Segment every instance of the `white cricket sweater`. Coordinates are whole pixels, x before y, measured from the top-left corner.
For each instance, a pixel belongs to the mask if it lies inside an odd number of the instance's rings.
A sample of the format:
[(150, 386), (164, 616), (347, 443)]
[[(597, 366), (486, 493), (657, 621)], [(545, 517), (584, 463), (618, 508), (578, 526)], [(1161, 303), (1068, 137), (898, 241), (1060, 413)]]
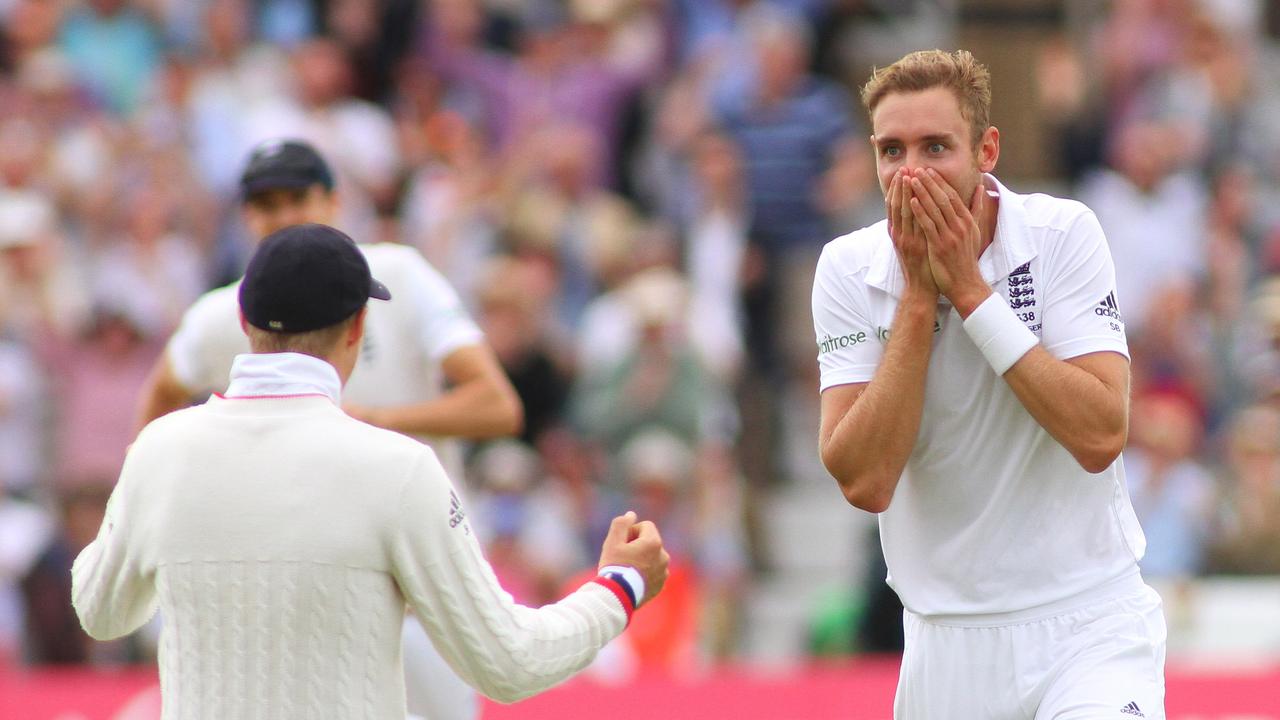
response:
[(294, 364), (321, 363), (332, 375), (309, 394), (211, 398), (208, 403), (164, 416), (147, 426), (130, 450), (97, 539), (82, 552), (73, 566), (73, 602), (87, 632), (98, 639), (114, 638), (135, 631), (160, 608), (164, 617), (159, 659), (164, 718), (404, 718), (406, 713), (399, 634), (407, 601), (445, 659), (469, 683), (496, 701), (512, 702), (552, 686), (588, 664), (600, 648), (624, 629), (628, 614), (614, 592), (590, 583), (556, 604), (537, 609), (519, 606), (502, 590), (482, 554), (459, 499), (431, 449), (407, 437), (353, 420), (336, 406), (336, 374), (327, 363), (292, 354)]

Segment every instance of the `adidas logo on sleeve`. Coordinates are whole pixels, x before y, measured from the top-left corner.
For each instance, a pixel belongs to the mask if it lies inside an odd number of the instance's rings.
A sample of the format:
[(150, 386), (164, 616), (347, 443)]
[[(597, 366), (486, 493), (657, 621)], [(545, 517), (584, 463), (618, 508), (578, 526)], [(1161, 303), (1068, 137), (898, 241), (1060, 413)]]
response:
[(1123, 322), (1115, 298), (1114, 292), (1111, 292), (1100, 301), (1094, 311), (1097, 316), (1109, 317), (1119, 322)]
[(1120, 710), (1121, 713), (1137, 717), (1145, 717), (1145, 715), (1139, 708), (1135, 702), (1130, 702)]

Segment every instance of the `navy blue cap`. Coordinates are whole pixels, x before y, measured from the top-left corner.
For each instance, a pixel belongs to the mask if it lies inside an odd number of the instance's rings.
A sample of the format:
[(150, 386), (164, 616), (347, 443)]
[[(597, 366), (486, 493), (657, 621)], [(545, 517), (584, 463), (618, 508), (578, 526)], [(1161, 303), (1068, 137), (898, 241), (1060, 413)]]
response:
[(311, 145), (301, 140), (283, 139), (264, 142), (255, 147), (249, 158), (240, 180), (241, 192), (245, 198), (257, 193), (274, 190), (303, 189), (319, 184), (327, 190), (332, 190), (334, 185), (333, 176), (327, 163)]
[(389, 301), (392, 295), (385, 286), (372, 277), (367, 261), (352, 239), (337, 229), (321, 224), (303, 224), (286, 227), (267, 236), (259, 245), (249, 264), (239, 289), (240, 307), (247, 321), (253, 326), (270, 332), (289, 333), (307, 332), (331, 326), (350, 318), (372, 298)]

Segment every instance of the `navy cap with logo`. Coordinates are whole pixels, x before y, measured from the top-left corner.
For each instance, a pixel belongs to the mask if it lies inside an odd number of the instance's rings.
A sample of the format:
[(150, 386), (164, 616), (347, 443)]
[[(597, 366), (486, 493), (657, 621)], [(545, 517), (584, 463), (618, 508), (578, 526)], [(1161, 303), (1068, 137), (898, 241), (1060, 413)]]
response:
[(239, 289), (240, 307), (247, 321), (253, 326), (271, 332), (290, 333), (309, 332), (334, 325), (354, 315), (371, 298), (390, 301), (391, 295), (385, 286), (372, 277), (367, 261), (352, 239), (337, 229), (321, 224), (301, 224), (287, 227), (269, 235), (261, 242), (249, 263)]
[(252, 151), (240, 180), (242, 194), (247, 197), (257, 193), (274, 190), (303, 189), (319, 184), (329, 191), (334, 187), (333, 176), (328, 165), (316, 150), (309, 144), (300, 140), (272, 140), (260, 144)]

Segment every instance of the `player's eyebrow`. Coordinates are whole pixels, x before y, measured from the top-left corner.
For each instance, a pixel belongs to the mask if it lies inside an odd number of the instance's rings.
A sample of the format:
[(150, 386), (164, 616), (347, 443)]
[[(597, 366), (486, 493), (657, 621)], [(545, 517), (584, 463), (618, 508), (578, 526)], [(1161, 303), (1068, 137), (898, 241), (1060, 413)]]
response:
[[(926, 143), (940, 142), (947, 143), (954, 143), (955, 139), (955, 135), (951, 133), (932, 133), (919, 138), (919, 142)], [(875, 144), (878, 146), (883, 146), (891, 144), (903, 144), (902, 140), (894, 136), (875, 136)]]

